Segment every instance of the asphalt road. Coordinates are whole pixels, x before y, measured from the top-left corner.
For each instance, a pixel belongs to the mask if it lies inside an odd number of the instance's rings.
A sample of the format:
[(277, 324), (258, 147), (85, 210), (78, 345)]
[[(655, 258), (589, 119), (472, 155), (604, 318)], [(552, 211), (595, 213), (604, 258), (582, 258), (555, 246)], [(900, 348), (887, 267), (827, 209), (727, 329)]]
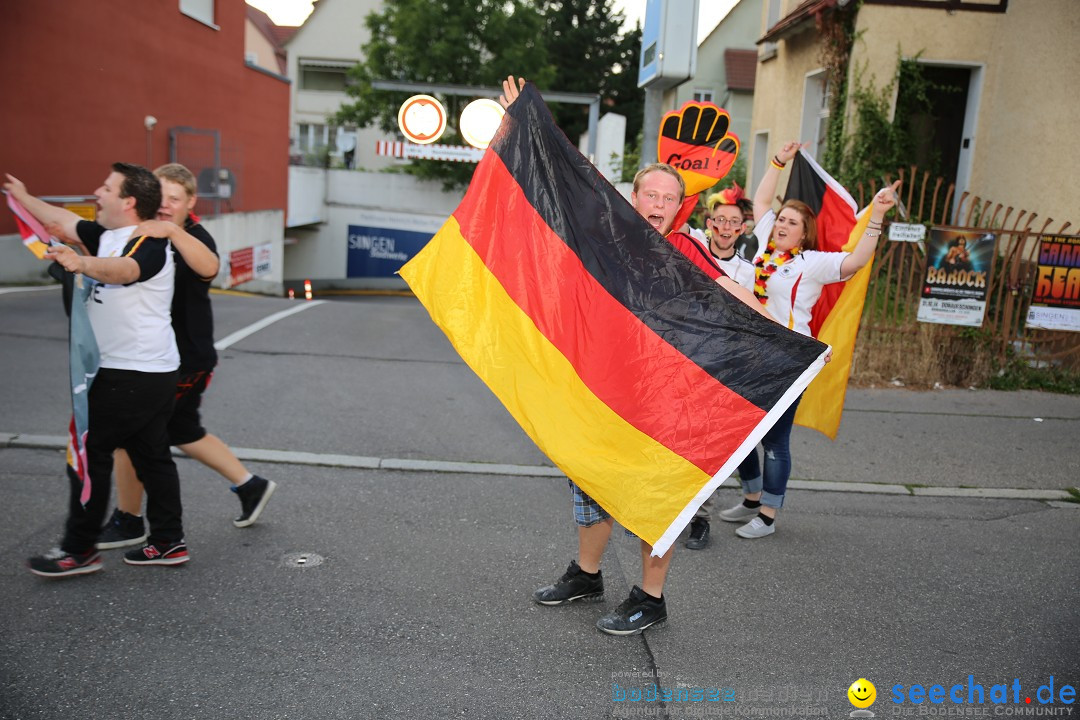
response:
[[(413, 299), (394, 296), (333, 300), (290, 315), (225, 349), (204, 409), (208, 427), (231, 444), (289, 462), (249, 462), (250, 468), (281, 484), (259, 524), (244, 531), (230, 525), (238, 505), (220, 478), (191, 460), (179, 459), (191, 562), (179, 568), (131, 568), (110, 551), (104, 573), (58, 581), (33, 577), (24, 559), (55, 544), (64, 519), (63, 453), (54, 445), (68, 418), (65, 325), (55, 291), (0, 294), (0, 483), (7, 522), (0, 524), (0, 718), (265, 718), (844, 717), (853, 710), (845, 691), (860, 676), (877, 685), (876, 715), (1075, 712), (1060, 694), (1080, 681), (1079, 504), (1053, 501), (1080, 478), (1080, 397), (974, 391), (852, 390), (836, 443), (797, 428), (792, 445), (797, 479), (774, 537), (739, 541), (726, 523), (713, 522), (713, 543), (704, 551), (677, 550), (666, 591), (670, 621), (640, 637), (614, 638), (595, 631), (594, 620), (623, 599), (640, 574), (637, 542), (616, 532), (603, 563), (607, 594), (603, 604), (542, 608), (528, 600), (532, 589), (559, 576), (576, 551), (566, 483), (459, 358)], [(215, 295), (219, 339), (297, 304), (284, 300)], [(982, 684), (985, 703), (895, 703), (896, 693), (935, 685)], [(1017, 680), (1020, 703), (992, 704), (991, 687)], [(653, 684), (689, 699), (632, 701)], [(509, 474), (484, 472), (451, 463), (509, 464)], [(1053, 676), (1055, 704), (1043, 705), (1037, 692)], [(347, 467), (341, 456), (382, 461), (382, 467)], [(721, 489), (721, 507), (737, 498), (734, 489)]]

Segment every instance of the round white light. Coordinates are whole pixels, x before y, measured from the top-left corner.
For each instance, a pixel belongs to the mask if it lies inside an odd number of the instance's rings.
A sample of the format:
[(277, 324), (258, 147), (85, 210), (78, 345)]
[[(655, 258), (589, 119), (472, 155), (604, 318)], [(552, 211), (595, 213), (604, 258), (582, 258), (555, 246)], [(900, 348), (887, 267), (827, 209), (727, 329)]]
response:
[(496, 101), (489, 99), (478, 99), (468, 104), (461, 113), (460, 119), (459, 130), (464, 140), (471, 145), (480, 149), (486, 149), (494, 136), (502, 120), (504, 109)]
[(445, 109), (439, 101), (433, 97), (426, 95), (417, 95), (409, 98), (401, 105), (398, 115), (399, 128), (405, 137), (414, 143), (427, 144), (434, 142), (442, 135), (446, 128), (447, 120)]

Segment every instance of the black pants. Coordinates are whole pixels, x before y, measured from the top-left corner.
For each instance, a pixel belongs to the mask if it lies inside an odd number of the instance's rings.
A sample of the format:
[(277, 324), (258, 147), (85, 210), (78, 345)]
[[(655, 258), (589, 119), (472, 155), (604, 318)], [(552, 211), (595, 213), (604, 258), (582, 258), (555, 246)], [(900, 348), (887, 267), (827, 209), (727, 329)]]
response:
[(85, 507), (80, 503), (82, 483), (69, 466), (68, 473), (70, 484), (69, 514), (61, 549), (69, 553), (84, 553), (93, 549), (104, 524), (111, 493), (114, 450), (120, 447), (126, 450), (145, 489), (147, 499), (146, 514), (150, 528), (149, 543), (168, 544), (183, 539), (182, 514), (178, 474), (170, 450), (167, 427), (175, 399), (178, 372), (152, 373), (102, 368), (93, 381), (88, 395), (89, 413), (86, 445), (87, 463), (91, 484), (91, 495)]

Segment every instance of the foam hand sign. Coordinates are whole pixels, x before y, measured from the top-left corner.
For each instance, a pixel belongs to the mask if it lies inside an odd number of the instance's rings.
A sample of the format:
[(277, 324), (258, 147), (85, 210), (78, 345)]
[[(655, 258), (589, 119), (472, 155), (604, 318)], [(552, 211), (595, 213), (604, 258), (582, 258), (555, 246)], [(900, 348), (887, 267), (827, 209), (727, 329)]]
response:
[(686, 184), (686, 196), (693, 195), (711, 187), (727, 174), (735, 162), (739, 151), (739, 139), (729, 131), (730, 117), (728, 112), (714, 104), (689, 101), (678, 110), (669, 112), (662, 118), (658, 143), (658, 160), (673, 166), (680, 172)]

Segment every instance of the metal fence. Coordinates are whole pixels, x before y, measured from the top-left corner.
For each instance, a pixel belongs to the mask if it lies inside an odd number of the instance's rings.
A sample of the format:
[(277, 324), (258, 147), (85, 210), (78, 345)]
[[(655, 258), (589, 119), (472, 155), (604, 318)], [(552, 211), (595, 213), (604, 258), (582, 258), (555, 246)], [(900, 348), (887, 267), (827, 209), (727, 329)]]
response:
[(196, 213), (203, 216), (215, 216), (241, 208), (243, 181), (243, 151), (238, 145), (222, 144), (220, 130), (183, 127), (176, 127), (169, 130), (170, 148), (170, 161), (185, 165), (197, 178), (198, 202), (195, 209)]
[[(954, 186), (913, 167), (899, 170), (895, 178), (902, 180), (901, 200), (909, 215), (903, 221), (966, 230), (978, 230), (996, 233), (994, 260), (988, 284), (986, 313), (980, 329), (918, 323), (917, 314), (927, 260), (925, 250), (918, 242), (887, 242), (879, 245), (872, 272), (860, 332), (855, 374), (859, 373), (859, 364), (876, 366), (877, 375), (903, 374), (916, 353), (936, 353), (936, 368), (945, 383), (961, 384), (978, 382), (991, 367), (973, 367), (978, 355), (989, 349), (990, 359), (1000, 367), (1010, 355), (1019, 355), (1034, 364), (1052, 364), (1080, 371), (1080, 333), (1027, 328), (1025, 323), (1038, 267), (1038, 248), (1042, 237), (1066, 234), (1072, 223), (1057, 224), (1050, 218), (964, 192), (953, 210)], [(876, 189), (858, 185), (852, 194), (862, 208)]]

